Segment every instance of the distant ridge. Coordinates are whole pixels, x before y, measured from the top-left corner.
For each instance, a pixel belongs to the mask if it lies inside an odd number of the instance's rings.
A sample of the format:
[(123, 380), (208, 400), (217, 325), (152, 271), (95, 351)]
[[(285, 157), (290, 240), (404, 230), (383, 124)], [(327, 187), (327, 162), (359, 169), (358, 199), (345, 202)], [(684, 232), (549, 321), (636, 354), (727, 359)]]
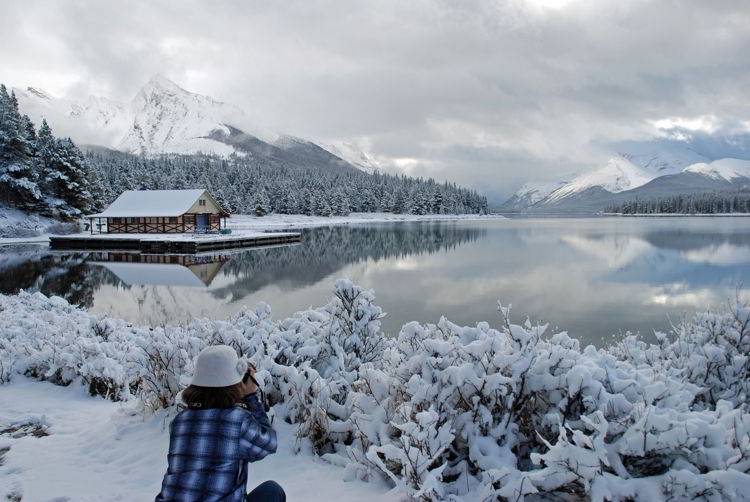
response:
[(663, 152), (637, 153), (621, 153), (610, 159), (603, 167), (576, 175), (566, 181), (534, 183), (526, 183), (510, 198), (500, 206), (499, 211), (538, 213), (594, 213), (614, 204), (636, 198), (659, 197), (681, 194), (697, 193), (716, 190), (730, 190), (750, 184), (750, 160), (742, 158), (712, 158), (711, 155), (721, 155), (721, 151), (704, 154), (687, 145), (677, 146), (672, 145)]

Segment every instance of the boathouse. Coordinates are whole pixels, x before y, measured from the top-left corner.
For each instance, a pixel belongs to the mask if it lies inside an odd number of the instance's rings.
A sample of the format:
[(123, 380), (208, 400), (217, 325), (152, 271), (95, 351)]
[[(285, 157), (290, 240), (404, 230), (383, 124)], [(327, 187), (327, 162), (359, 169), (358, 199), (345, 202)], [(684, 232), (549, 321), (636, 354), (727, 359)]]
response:
[(190, 190), (157, 190), (125, 191), (103, 212), (88, 216), (91, 233), (138, 233), (200, 233), (219, 232), (226, 227), (226, 217), (230, 216), (205, 189), (192, 189)]

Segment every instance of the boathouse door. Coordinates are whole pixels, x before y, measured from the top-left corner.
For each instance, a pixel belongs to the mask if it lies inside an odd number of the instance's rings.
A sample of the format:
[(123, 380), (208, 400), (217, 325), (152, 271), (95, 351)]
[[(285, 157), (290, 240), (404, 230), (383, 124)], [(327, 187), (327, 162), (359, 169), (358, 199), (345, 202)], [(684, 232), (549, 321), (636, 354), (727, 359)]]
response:
[(197, 214), (196, 217), (196, 232), (205, 232), (209, 231), (209, 214)]

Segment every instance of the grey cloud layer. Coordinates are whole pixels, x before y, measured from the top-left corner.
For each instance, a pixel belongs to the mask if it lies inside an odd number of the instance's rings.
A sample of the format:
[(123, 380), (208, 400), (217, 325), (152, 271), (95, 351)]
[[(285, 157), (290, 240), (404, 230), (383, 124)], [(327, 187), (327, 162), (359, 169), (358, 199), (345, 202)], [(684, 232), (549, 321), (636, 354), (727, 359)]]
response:
[(349, 139), (366, 145), (383, 161), (409, 157), (409, 172), (449, 179), (482, 188), (498, 200), (524, 181), (596, 165), (609, 153), (599, 145), (646, 137), (654, 132), (648, 120), (711, 115), (729, 123), (747, 124), (750, 119), (748, 50), (750, 46), (750, 8), (746, 1), (572, 0), (561, 9), (541, 9), (533, 0), (399, 1), (359, 2), (318, 0), (281, 2), (16, 2), (5, 6), (0, 26), (3, 81), (16, 85), (39, 85), (58, 93), (106, 95), (126, 100), (154, 73), (161, 72), (187, 88), (242, 106), (259, 125), (322, 141)]

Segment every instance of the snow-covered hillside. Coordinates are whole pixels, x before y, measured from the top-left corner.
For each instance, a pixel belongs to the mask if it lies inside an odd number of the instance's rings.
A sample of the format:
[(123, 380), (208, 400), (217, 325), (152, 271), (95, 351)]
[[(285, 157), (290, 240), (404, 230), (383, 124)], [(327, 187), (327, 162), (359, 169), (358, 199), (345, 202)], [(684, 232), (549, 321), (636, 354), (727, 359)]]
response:
[(567, 181), (560, 181), (556, 182), (530, 182), (523, 185), (514, 193), (512, 197), (503, 204), (503, 209), (511, 211), (520, 210), (530, 207), (547, 197), (551, 193), (567, 184)]
[(134, 153), (154, 154), (163, 152), (178, 153), (187, 153), (208, 152), (223, 155), (230, 155), (233, 151), (233, 147), (205, 137), (216, 130), (229, 134), (229, 130), (225, 124), (235, 124), (242, 116), (242, 111), (235, 107), (216, 101), (209, 97), (188, 92), (167, 79), (158, 76), (151, 79), (137, 94), (128, 108), (133, 118), (125, 135), (115, 147), (119, 150)]
[(542, 203), (552, 203), (592, 187), (600, 187), (612, 193), (616, 193), (632, 189), (645, 184), (658, 176), (658, 172), (639, 166), (622, 156), (618, 156), (610, 159), (604, 167), (580, 175), (551, 193), (543, 199)]
[(613, 154), (602, 166), (573, 176), (569, 175), (541, 183), (527, 183), (500, 207), (505, 210), (516, 211), (529, 211), (595, 212), (612, 203), (638, 197), (645, 198), (704, 192), (716, 190), (730, 190), (750, 181), (750, 134), (738, 133), (733, 135), (715, 137), (696, 134), (687, 135), (683, 137), (656, 137), (644, 140), (630, 140), (607, 145), (607, 150)]
[(381, 168), (378, 162), (352, 142), (343, 141), (335, 144), (325, 145), (325, 149), (363, 171), (372, 173)]
[(707, 163), (699, 163), (689, 166), (682, 171), (699, 174), (715, 179), (722, 179), (731, 182), (736, 179), (741, 178), (750, 180), (750, 161), (738, 159), (723, 159)]
[[(578, 208), (598, 210), (608, 203), (614, 202), (616, 193), (618, 201), (632, 193), (632, 198), (729, 189), (736, 185), (750, 182), (750, 160), (726, 158), (711, 161), (694, 152), (668, 152), (664, 154), (621, 154), (610, 159), (603, 167), (577, 175), (569, 181), (525, 184), (501, 207), (506, 210), (545, 209), (549, 210), (562, 209), (569, 211)], [(687, 163), (698, 158), (697, 163)]]
[[(650, 141), (630, 142), (615, 145), (618, 155), (638, 166), (658, 174), (658, 176), (678, 173), (687, 166), (697, 163), (710, 161), (716, 157), (698, 152), (692, 144), (684, 142), (664, 140), (654, 140)], [(733, 156), (729, 154), (725, 156)]]
[(30, 116), (33, 122), (40, 124), (42, 119), (46, 119), (58, 133), (71, 137), (77, 143), (93, 144), (115, 148), (123, 137), (131, 121), (131, 115), (126, 104), (113, 101), (101, 97), (91, 96), (82, 100), (73, 100), (55, 97), (43, 90), (38, 88), (29, 87), (25, 89), (14, 88), (13, 90), (19, 102), (20, 111)]
[(238, 107), (218, 101), (210, 97), (187, 91), (165, 77), (157, 75), (151, 78), (129, 102), (122, 103), (102, 97), (91, 96), (82, 100), (58, 98), (39, 88), (15, 89), (21, 111), (27, 114), (36, 122), (46, 119), (59, 134), (72, 137), (78, 144), (96, 145), (130, 153), (151, 155), (166, 153), (191, 154), (199, 152), (227, 156), (233, 153), (252, 154), (256, 150), (294, 150), (301, 163), (308, 164), (304, 159), (311, 155), (318, 162), (327, 156), (343, 159), (341, 164), (350, 164), (367, 172), (373, 172), (368, 155), (349, 143), (341, 142), (338, 146), (322, 147), (308, 140), (270, 131), (254, 123), (251, 117)]
[(130, 153), (158, 154), (163, 153), (211, 153), (226, 156), (235, 151), (232, 147), (217, 140), (206, 138), (215, 131), (230, 134), (226, 124), (240, 124), (247, 121), (242, 111), (238, 108), (195, 93), (188, 92), (166, 78), (157, 75), (148, 81), (130, 102), (122, 103), (94, 96), (81, 100), (58, 99), (44, 91), (32, 88), (14, 90), (19, 100), (19, 108), (37, 122), (45, 118), (55, 130), (70, 136), (79, 143), (99, 145)]

